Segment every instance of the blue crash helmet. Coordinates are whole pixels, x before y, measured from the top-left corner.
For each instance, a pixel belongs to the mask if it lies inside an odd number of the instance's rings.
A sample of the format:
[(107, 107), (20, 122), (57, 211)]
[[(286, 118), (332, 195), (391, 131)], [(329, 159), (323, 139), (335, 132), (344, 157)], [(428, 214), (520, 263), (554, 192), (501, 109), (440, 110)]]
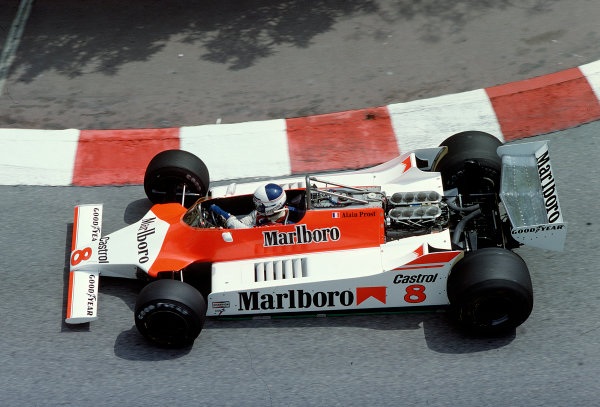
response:
[(286, 198), (285, 192), (280, 185), (269, 183), (259, 187), (255, 190), (253, 199), (256, 210), (260, 215), (271, 216), (280, 210), (285, 206)]

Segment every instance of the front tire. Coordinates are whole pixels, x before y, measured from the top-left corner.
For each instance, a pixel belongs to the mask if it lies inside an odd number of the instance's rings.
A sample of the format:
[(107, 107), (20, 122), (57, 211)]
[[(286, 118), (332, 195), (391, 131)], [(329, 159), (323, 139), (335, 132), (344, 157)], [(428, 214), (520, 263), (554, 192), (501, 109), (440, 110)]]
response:
[(502, 161), (495, 150), (503, 143), (492, 135), (484, 132), (476, 131), (465, 131), (454, 135), (443, 141), (440, 146), (447, 146), (447, 152), (436, 165), (435, 170), (441, 173), (445, 191), (456, 187), (460, 193), (465, 194), (473, 193), (499, 192)]
[(466, 253), (464, 258), (454, 266), (448, 279), (448, 295), (451, 306), (451, 314), (462, 327), (475, 334), (494, 335), (501, 334), (511, 330), (522, 324), (529, 316), (533, 307), (533, 293), (531, 281), (528, 269), (524, 261), (517, 255), (509, 250), (498, 248), (485, 248), (470, 253)]
[(186, 199), (188, 204), (184, 203), (186, 207), (197, 199), (206, 195), (208, 191), (210, 181), (208, 169), (202, 160), (193, 154), (189, 152), (181, 150), (166, 150), (156, 155), (149, 163), (146, 170), (144, 180), (144, 189), (149, 200), (155, 204), (165, 203), (182, 202), (184, 187), (185, 185), (186, 196), (190, 196), (191, 199)]
[(205, 319), (207, 307), (206, 302), (202, 294), (189, 284), (180, 281), (164, 279), (152, 282), (142, 289), (136, 301), (135, 310), (135, 323), (138, 330), (143, 336), (157, 345), (165, 347), (182, 347), (191, 345), (201, 332)]

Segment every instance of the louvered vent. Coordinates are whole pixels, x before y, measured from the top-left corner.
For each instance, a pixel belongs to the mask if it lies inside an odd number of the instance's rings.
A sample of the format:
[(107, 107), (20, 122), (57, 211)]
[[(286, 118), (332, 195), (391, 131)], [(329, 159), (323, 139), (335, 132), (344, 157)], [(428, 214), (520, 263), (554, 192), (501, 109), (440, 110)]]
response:
[(255, 263), (254, 267), (255, 275), (255, 282), (272, 281), (307, 277), (307, 258), (296, 258), (294, 259), (288, 259)]

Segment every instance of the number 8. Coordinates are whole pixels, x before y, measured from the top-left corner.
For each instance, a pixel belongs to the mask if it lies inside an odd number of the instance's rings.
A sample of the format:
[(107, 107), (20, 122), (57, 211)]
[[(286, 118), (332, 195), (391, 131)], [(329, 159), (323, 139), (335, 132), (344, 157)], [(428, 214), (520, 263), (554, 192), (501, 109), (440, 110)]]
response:
[(411, 285), (406, 288), (406, 295), (404, 296), (404, 300), (409, 303), (419, 303), (425, 301), (426, 297), (425, 290), (425, 286), (416, 284), (418, 285)]
[(74, 251), (71, 257), (71, 266), (75, 266), (81, 263), (82, 261), (90, 259), (90, 258), (92, 254), (92, 248), (88, 247), (82, 250), (78, 250)]

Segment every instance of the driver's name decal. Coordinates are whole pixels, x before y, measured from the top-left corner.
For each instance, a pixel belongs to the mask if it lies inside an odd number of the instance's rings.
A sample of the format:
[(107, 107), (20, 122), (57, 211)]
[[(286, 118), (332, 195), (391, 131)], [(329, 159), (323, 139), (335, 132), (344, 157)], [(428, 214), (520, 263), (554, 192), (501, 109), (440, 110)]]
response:
[(339, 228), (335, 227), (314, 229), (312, 230), (307, 228), (306, 224), (296, 225), (294, 231), (282, 232), (278, 230), (272, 231), (263, 231), (264, 247), (291, 245), (314, 243), (320, 243), (339, 240), (341, 235)]

